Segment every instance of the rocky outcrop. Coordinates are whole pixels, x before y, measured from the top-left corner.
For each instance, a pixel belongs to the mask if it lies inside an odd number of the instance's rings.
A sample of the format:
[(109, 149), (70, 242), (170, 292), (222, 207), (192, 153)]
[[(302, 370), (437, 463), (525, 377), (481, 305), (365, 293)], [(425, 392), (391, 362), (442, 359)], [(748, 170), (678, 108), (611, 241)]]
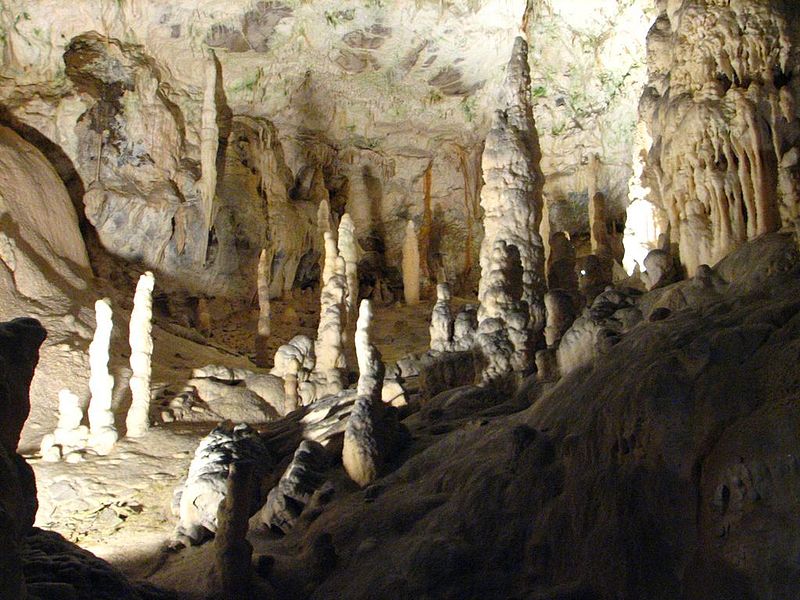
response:
[(641, 102), (641, 113), (650, 130), (652, 146), (645, 173), (651, 199), (666, 212), (672, 241), (677, 244), (680, 261), (691, 276), (701, 264), (713, 264), (746, 240), (777, 229), (797, 219), (800, 193), (800, 164), (795, 146), (800, 140), (800, 123), (796, 107), (800, 97), (800, 34), (795, 3), (746, 1), (737, 3), (699, 2), (673, 2), (664, 7), (648, 38), (649, 81)]

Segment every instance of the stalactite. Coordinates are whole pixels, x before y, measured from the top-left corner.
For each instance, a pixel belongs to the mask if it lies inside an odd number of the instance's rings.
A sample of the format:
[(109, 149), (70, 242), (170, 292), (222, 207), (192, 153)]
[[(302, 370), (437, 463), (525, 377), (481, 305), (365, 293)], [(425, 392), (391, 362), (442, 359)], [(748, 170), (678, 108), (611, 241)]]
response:
[[(210, 232), (213, 225), (215, 206), (214, 202), (216, 190), (217, 178), (216, 162), (219, 143), (219, 132), (217, 124), (216, 90), (217, 76), (216, 58), (213, 50), (208, 49), (205, 61), (205, 82), (201, 115), (201, 136), (200, 144), (201, 176), (198, 186), (200, 193), (205, 231)], [(201, 264), (205, 262), (207, 251), (208, 236), (198, 240), (199, 244), (197, 257)]]

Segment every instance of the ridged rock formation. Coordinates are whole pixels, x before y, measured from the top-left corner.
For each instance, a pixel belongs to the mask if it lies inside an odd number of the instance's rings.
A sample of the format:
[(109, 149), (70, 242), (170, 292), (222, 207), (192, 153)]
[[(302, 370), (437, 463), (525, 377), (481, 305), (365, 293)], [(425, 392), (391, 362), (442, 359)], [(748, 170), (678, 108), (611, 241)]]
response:
[[(514, 315), (515, 329), (540, 329), (544, 326), (542, 297), (546, 289), (544, 270), (544, 249), (538, 232), (542, 214), (542, 188), (544, 179), (538, 164), (541, 157), (530, 99), (530, 77), (527, 59), (528, 47), (523, 38), (517, 38), (507, 68), (502, 108), (495, 113), (492, 127), (487, 137), (483, 154), (482, 165), (485, 184), (481, 192), (481, 205), (484, 210), (484, 235), (480, 254), (481, 276), (478, 295), (481, 302), (478, 319), (480, 324), (487, 319), (498, 319), (498, 327), (505, 328), (511, 316), (503, 313), (508, 302), (495, 302), (488, 297), (500, 289), (499, 282), (489, 277), (492, 272), (508, 277), (507, 270), (494, 263), (501, 253), (506, 257), (517, 256), (521, 270), (521, 285), (519, 289), (509, 280), (505, 291), (511, 294), (510, 301), (524, 303), (527, 314), (520, 328), (519, 310)], [(504, 244), (505, 252), (498, 250), (498, 243)], [(523, 347), (515, 347), (517, 353), (523, 353)]]
[(130, 361), (132, 373), (129, 383), (132, 396), (132, 402), (126, 417), (126, 435), (130, 437), (141, 437), (149, 428), (149, 413), (151, 397), (150, 381), (151, 377), (151, 359), (153, 351), (152, 326), (152, 296), (154, 285), (154, 276), (150, 271), (140, 275), (134, 298), (134, 305), (131, 315), (129, 326), (129, 340), (131, 351)]
[(653, 140), (646, 176), (654, 201), (666, 211), (673, 243), (677, 243), (681, 262), (690, 276), (703, 264), (714, 264), (744, 241), (786, 225), (797, 218), (800, 187), (800, 163), (797, 148), (800, 137), (797, 104), (800, 99), (800, 17), (796, 2), (764, 2), (757, 0), (726, 2), (689, 0), (668, 3), (648, 36), (649, 84), (642, 99), (641, 110)]
[(93, 450), (102, 455), (108, 454), (118, 439), (113, 410), (113, 396), (114, 378), (109, 372), (108, 368), (110, 339), (113, 326), (110, 299), (99, 299), (95, 304), (96, 327), (93, 339), (89, 347), (89, 361), (91, 370), (89, 384), (91, 395), (88, 411), (90, 430), (89, 444)]

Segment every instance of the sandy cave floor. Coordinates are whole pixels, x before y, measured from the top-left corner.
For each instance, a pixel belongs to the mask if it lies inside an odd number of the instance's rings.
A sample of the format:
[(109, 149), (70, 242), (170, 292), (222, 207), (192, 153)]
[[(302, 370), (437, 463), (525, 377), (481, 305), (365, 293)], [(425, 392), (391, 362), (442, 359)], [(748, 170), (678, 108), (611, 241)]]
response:
[[(214, 422), (186, 423), (159, 423), (140, 439), (121, 438), (109, 456), (87, 456), (84, 461), (76, 464), (43, 462), (37, 455), (41, 437), (55, 426), (55, 416), (35, 418), (34, 410), (20, 447), (36, 473), (40, 506), (36, 526), (58, 532), (120, 568), (132, 577), (145, 578), (157, 572), (165, 556), (161, 550), (173, 531), (176, 521), (171, 508), (173, 491), (182, 481), (199, 440), (214, 426)], [(253, 306), (234, 307), (221, 319), (214, 323), (206, 345), (199, 345), (196, 330), (191, 341), (179, 335), (180, 329), (162, 317), (156, 318), (152, 390), (155, 396), (176, 393), (184, 385), (192, 369), (213, 363), (255, 369), (251, 362), (257, 312)], [(424, 352), (429, 345), (428, 326), (433, 301), (429, 300), (412, 307), (400, 303), (376, 307), (373, 329), (375, 342), (387, 364), (413, 352)], [(271, 356), (278, 346), (301, 332), (314, 338), (318, 317), (318, 299), (312, 293), (298, 293), (293, 299), (272, 301), (272, 333), (269, 346)], [(120, 398), (117, 419), (118, 429), (124, 432), (124, 414), (128, 403), (126, 370), (117, 368), (115, 395)], [(110, 364), (124, 363), (125, 355), (118, 350)], [(355, 365), (354, 351), (350, 348), (349, 364)], [(464, 304), (467, 300), (459, 299), (454, 305)]]

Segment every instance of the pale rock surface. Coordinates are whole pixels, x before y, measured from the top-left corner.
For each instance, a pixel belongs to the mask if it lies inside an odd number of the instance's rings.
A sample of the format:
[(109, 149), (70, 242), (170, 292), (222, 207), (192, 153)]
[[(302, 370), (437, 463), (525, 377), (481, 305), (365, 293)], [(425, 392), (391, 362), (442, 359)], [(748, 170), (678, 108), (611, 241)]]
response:
[(645, 273), (643, 275), (648, 290), (650, 290), (670, 284), (677, 278), (677, 274), (672, 255), (667, 251), (660, 249), (654, 249), (647, 254), (644, 260)]
[(112, 396), (114, 380), (108, 369), (110, 337), (113, 326), (112, 319), (112, 310), (108, 299), (96, 300), (95, 307), (96, 326), (93, 339), (89, 347), (90, 378), (89, 383), (91, 395), (88, 411), (90, 429), (89, 446), (97, 453), (103, 455), (109, 453), (118, 439), (113, 410), (113, 400)]
[(141, 437), (150, 427), (149, 416), (151, 393), (150, 385), (151, 377), (151, 357), (153, 352), (152, 325), (152, 296), (154, 285), (154, 277), (151, 271), (140, 275), (136, 288), (129, 326), (129, 342), (131, 350), (130, 362), (132, 375), (129, 381), (132, 398), (132, 402), (126, 417), (126, 435), (132, 437)]

